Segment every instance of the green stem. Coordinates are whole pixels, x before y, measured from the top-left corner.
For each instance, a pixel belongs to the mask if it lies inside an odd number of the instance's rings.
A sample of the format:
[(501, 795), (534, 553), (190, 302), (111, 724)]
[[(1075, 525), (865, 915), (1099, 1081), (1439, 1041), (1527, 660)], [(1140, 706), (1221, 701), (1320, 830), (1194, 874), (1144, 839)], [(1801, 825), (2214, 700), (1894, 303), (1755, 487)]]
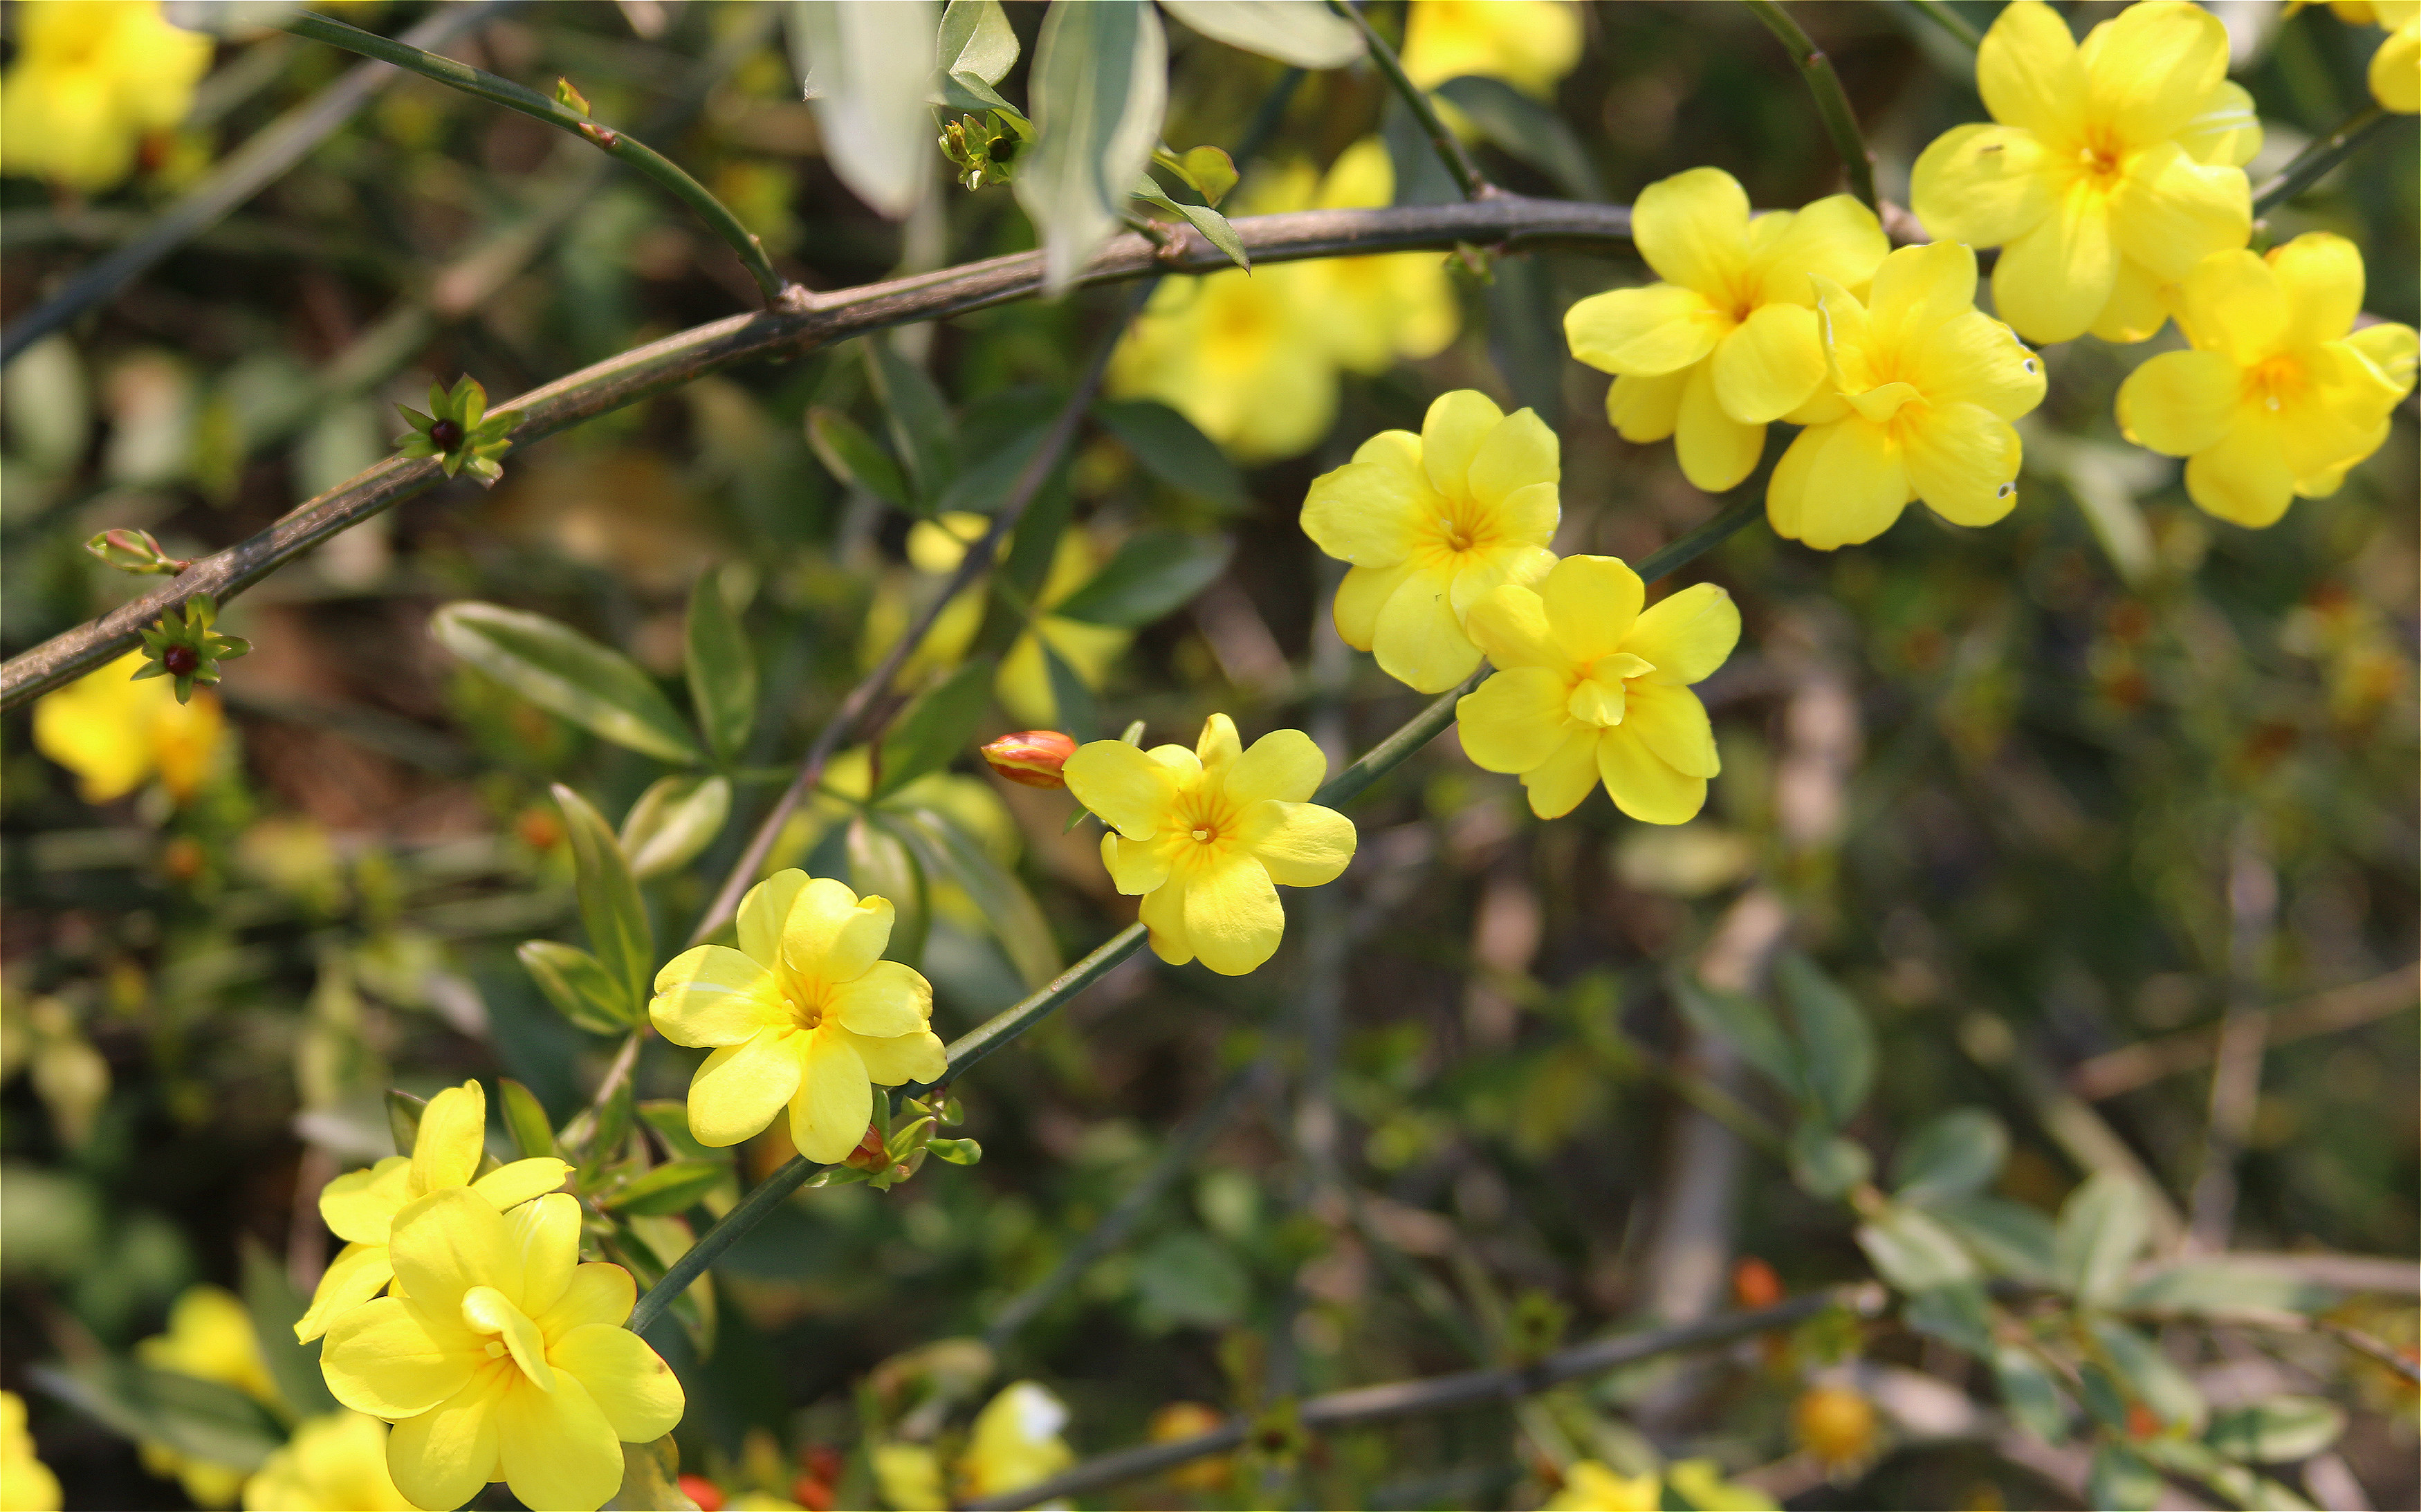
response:
[(1747, 6), (1789, 52), (1809, 88), (1834, 147), (1842, 161), (1853, 195), (1871, 210), (1880, 208), (1873, 177), (1873, 164), (1845, 90), (1828, 55), (1815, 43), (1777, 0), (1743, 0)]
[(2253, 195), (2252, 211), (2257, 218), (2313, 184), (2346, 159), (2387, 121), (2389, 114), (2374, 101), (2358, 109), (2327, 135), (2314, 141)]
[(1980, 49), (1982, 35), (1973, 24), (1944, 0), (1909, 0), (1919, 12), (1971, 50)]
[(1359, 29), (1374, 62), (1420, 123), (1443, 163), (1467, 198), (1479, 198), (1497, 193), (1454, 132), (1445, 124), (1427, 92), (1412, 82), (1393, 49), (1377, 33), (1357, 8), (1344, 0), (1328, 0), (1329, 8)]
[(761, 243), (720, 200), (678, 165), (633, 137), (599, 124), (571, 108), (511, 82), (430, 52), (307, 11), (296, 11), (278, 24), (291, 34), (387, 62), (461, 91), (509, 108), (581, 136), (648, 178), (691, 207), (735, 251), (771, 307), (779, 300), (787, 284), (773, 268)]

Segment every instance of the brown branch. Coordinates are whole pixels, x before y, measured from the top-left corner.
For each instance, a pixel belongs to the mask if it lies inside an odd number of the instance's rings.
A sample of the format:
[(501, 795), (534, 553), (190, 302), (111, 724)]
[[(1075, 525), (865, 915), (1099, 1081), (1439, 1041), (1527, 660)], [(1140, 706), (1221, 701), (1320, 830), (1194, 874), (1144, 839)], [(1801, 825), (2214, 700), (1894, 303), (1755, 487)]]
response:
[[(2355, 1027), (2414, 1005), (2421, 997), (2421, 962), (2361, 982), (2348, 985), (2267, 1010), (2266, 1040), (2273, 1045)], [(2163, 1078), (2210, 1063), (2217, 1053), (2220, 1037), (2217, 1028), (2206, 1025), (2126, 1046), (2083, 1061), (2067, 1074), (2068, 1088), (2081, 1099), (2099, 1100), (2138, 1088)]]

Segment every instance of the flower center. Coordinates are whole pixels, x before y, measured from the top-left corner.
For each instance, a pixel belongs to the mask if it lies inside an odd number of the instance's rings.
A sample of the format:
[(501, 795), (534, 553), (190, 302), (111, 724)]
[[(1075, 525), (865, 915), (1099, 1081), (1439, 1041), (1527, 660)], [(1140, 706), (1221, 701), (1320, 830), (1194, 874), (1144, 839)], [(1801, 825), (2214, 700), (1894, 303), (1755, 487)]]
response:
[(1224, 854), (1234, 844), (1235, 818), (1222, 793), (1198, 791), (1181, 796), (1177, 802), (1170, 816), (1169, 830), (1183, 837), (1178, 841), (1174, 859), (1206, 864)]
[(1193, 839), (1199, 843), (1210, 843), (1215, 837), (1216, 832), (1209, 826), (1199, 826), (1190, 832)]
[(1653, 665), (1632, 653), (1617, 652), (1597, 660), (1576, 682), (1568, 695), (1567, 710), (1570, 717), (1584, 724), (1607, 728), (1622, 724), (1627, 711), (1627, 688), (1630, 681), (1654, 671)]
[(2121, 147), (2105, 129), (2091, 132), (2085, 143), (2078, 148), (2076, 160), (2081, 170), (2099, 188), (2108, 190), (2120, 175), (2123, 153)]
[(826, 995), (821, 984), (793, 978), (784, 983), (783, 995), (794, 1027), (801, 1032), (812, 1032), (820, 1026), (824, 1015)]
[(2286, 402), (2300, 397), (2306, 385), (2306, 374), (2304, 365), (2292, 356), (2281, 354), (2266, 360), (2246, 371), (2241, 393), (2243, 397), (2257, 401), (2270, 411), (2278, 412)]
[(492, 1286), (482, 1285), (466, 1289), (461, 1306), (463, 1322), (474, 1332), (490, 1336), (482, 1348), (488, 1360), (500, 1360), (509, 1353), (523, 1375), (541, 1390), (554, 1391), (555, 1383), (553, 1368), (545, 1354), (545, 1342), (535, 1323), (505, 1295)]

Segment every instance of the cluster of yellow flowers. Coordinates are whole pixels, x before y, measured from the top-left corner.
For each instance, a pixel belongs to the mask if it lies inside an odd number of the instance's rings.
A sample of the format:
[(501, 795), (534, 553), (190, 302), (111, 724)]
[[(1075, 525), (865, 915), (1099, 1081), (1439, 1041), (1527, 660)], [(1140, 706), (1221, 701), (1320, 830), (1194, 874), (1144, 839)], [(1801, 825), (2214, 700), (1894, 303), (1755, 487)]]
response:
[(945, 1487), (945, 1464), (932, 1449), (918, 1443), (893, 1442), (875, 1445), (872, 1456), (876, 1477), (885, 1504), (900, 1512), (937, 1512), (958, 1501), (1004, 1495), (1041, 1482), (1073, 1464), (1074, 1455), (1061, 1436), (1070, 1416), (1067, 1407), (1050, 1390), (1031, 1380), (1017, 1380), (1002, 1390), (976, 1415), (966, 1446), (950, 1466), (956, 1497)]
[(1565, 1473), (1564, 1486), (1543, 1504), (1542, 1512), (1651, 1512), (1665, 1504), (1664, 1489), (1668, 1485), (1685, 1505), (1715, 1512), (1774, 1512), (1780, 1504), (1756, 1489), (1725, 1480), (1716, 1463), (1704, 1459), (1680, 1460), (1666, 1467), (1662, 1475), (1652, 1473), (1625, 1476), (1597, 1459), (1577, 1460)]
[(209, 67), (214, 51), (209, 37), (170, 24), (156, 0), (30, 0), (19, 8), (16, 56), (0, 86), (0, 172), (36, 176), (88, 195), (109, 190), (130, 176), (144, 135), (176, 126), (190, 110), (195, 85)]

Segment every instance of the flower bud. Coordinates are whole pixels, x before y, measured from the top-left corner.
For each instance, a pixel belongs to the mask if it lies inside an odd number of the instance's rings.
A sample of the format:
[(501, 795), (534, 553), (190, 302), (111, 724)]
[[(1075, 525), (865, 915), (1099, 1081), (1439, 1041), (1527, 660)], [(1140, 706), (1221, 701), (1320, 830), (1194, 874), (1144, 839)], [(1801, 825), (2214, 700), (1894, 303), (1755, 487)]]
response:
[(144, 530), (119, 528), (102, 531), (85, 542), (85, 550), (105, 564), (124, 571), (140, 574), (175, 575), (190, 565), (189, 561), (169, 556), (151, 534)]
[(1007, 734), (979, 748), (981, 756), (997, 774), (1012, 783), (1042, 788), (1064, 787), (1063, 767), (1076, 750), (1076, 742), (1069, 736), (1056, 731), (1039, 730)]

